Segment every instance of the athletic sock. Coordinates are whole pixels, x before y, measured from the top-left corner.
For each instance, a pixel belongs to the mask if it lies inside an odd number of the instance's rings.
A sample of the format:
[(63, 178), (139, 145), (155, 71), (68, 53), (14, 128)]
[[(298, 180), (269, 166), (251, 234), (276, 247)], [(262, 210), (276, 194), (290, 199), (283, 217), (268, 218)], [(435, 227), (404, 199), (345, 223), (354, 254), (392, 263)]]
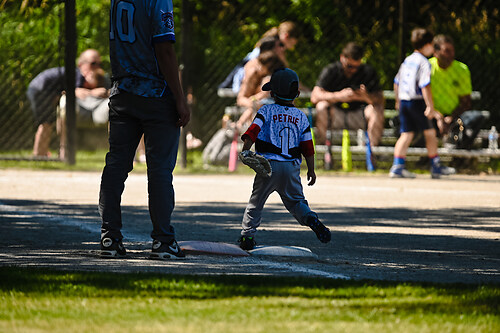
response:
[(405, 163), (405, 159), (404, 157), (400, 157), (394, 156), (393, 166), (400, 167), (404, 167)]
[(429, 156), (429, 157), (431, 161), (431, 165), (434, 167), (438, 167), (440, 164), (440, 159), (439, 155), (435, 155), (434, 157)]

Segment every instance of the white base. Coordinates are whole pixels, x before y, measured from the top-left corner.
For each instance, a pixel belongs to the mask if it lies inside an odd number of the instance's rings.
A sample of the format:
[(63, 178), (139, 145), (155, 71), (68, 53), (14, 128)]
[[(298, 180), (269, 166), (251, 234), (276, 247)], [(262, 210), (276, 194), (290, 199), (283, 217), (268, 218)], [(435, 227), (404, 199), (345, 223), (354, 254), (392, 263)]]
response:
[(256, 256), (269, 256), (292, 257), (299, 257), (314, 258), (319, 257), (308, 248), (293, 246), (257, 246), (252, 250), (248, 251), (251, 255)]

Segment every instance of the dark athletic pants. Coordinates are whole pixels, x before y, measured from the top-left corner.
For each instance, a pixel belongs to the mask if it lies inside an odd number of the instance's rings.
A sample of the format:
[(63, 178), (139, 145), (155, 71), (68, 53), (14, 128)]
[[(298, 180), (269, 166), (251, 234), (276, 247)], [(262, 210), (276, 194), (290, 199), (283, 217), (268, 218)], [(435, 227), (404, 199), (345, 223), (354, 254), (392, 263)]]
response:
[(143, 133), (145, 138), (150, 216), (153, 226), (151, 237), (162, 242), (170, 242), (175, 236), (174, 228), (170, 223), (174, 205), (173, 172), (176, 162), (180, 131), (176, 124), (178, 117), (174, 101), (171, 96), (159, 98), (147, 98), (123, 92), (110, 98), (110, 118), (109, 141), (110, 149), (106, 156), (106, 164), (102, 174), (99, 202), (99, 212), (102, 219), (101, 238), (108, 237), (121, 240), (122, 219), (120, 205), (125, 181), (133, 167), (133, 162), (137, 147)]

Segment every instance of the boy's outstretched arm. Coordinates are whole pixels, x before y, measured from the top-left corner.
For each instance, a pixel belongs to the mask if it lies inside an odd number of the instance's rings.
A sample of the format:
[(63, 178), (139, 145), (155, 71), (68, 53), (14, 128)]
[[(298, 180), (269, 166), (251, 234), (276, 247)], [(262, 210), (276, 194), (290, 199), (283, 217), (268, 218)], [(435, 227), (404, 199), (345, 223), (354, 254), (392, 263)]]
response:
[(307, 174), (308, 186), (310, 186), (314, 185), (316, 181), (315, 166), (314, 159), (314, 155), (309, 155), (311, 156), (306, 156), (305, 158), (307, 166)]

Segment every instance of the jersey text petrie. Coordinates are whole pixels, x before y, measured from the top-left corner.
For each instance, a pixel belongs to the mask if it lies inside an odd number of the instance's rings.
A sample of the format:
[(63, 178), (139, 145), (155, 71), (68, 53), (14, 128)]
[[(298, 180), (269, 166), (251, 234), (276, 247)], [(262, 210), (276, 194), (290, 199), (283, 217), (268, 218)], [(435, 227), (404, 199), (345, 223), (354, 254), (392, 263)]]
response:
[(276, 122), (287, 122), (292, 123), (297, 125), (299, 120), (298, 118), (290, 115), (284, 114), (276, 114), (274, 115), (273, 116), (273, 121)]

